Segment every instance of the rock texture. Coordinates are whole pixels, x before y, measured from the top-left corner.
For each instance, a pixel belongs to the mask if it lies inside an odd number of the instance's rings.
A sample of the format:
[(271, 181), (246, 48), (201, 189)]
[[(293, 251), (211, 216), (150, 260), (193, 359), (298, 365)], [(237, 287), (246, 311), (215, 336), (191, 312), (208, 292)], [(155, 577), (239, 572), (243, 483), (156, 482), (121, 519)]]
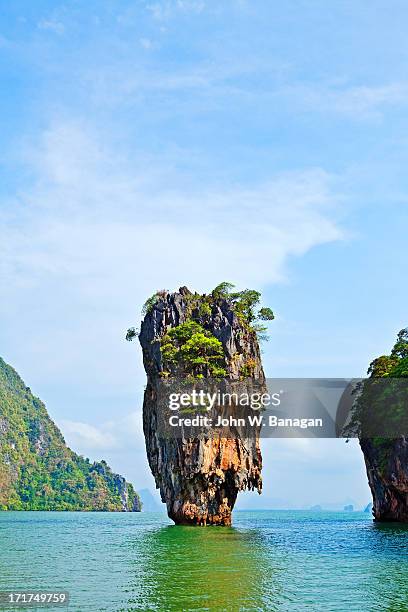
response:
[[(239, 491), (246, 489), (261, 491), (262, 484), (261, 475), (262, 461), (258, 435), (243, 439), (238, 438), (205, 437), (170, 439), (161, 438), (158, 433), (157, 384), (162, 378), (164, 371), (160, 340), (172, 328), (191, 320), (196, 321), (215, 336), (223, 345), (226, 376), (222, 384), (227, 385), (243, 379), (243, 372), (262, 388), (265, 383), (256, 333), (239, 319), (227, 299), (217, 299), (204, 309), (200, 308), (200, 297), (183, 287), (176, 293), (161, 292), (157, 302), (148, 311), (142, 323), (139, 338), (143, 351), (143, 359), (147, 377), (143, 409), (143, 422), (148, 460), (162, 499), (166, 504), (169, 517), (177, 524), (204, 525), (230, 525), (232, 511)], [(165, 375), (183, 375), (175, 368)]]
[[(382, 355), (372, 362), (368, 370), (368, 384), (364, 383), (363, 390), (357, 404), (357, 421), (360, 425), (360, 445), (364, 455), (369, 485), (373, 496), (373, 515), (376, 521), (389, 521), (408, 522), (408, 436), (407, 407), (408, 399), (408, 328), (401, 330), (389, 355)], [(366, 433), (373, 432), (372, 436)]]
[(402, 437), (394, 440), (360, 439), (360, 445), (364, 455), (369, 485), (373, 496), (373, 515), (376, 521), (385, 521), (408, 522), (408, 438)]
[(105, 461), (91, 462), (68, 448), (60, 431), (49, 416), (45, 406), (28, 388), (15, 370), (0, 358), (0, 510), (101, 511), (141, 511), (141, 503), (138, 495), (131, 484), (120, 475), (113, 472)]

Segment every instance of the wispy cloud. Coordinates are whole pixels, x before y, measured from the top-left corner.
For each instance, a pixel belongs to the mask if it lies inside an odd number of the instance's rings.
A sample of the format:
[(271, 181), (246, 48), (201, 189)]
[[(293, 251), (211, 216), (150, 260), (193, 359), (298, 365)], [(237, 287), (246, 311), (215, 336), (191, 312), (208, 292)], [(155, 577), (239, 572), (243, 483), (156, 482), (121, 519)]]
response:
[(21, 324), (14, 309), (12, 325), (26, 327), (24, 351), (41, 352), (43, 362), (55, 375), (68, 377), (74, 368), (77, 381), (82, 376), (96, 384), (117, 385), (129, 366), (111, 368), (112, 359), (127, 361), (128, 356), (122, 345), (124, 327), (137, 322), (140, 305), (157, 288), (177, 289), (182, 283), (203, 292), (226, 278), (242, 286), (260, 287), (285, 279), (288, 261), (294, 256), (300, 256), (317, 245), (341, 239), (342, 233), (335, 220), (336, 197), (331, 188), (331, 177), (319, 168), (271, 177), (267, 183), (253, 186), (215, 189), (209, 184), (186, 188), (181, 177), (173, 175), (170, 181), (168, 172), (160, 168), (153, 170), (151, 161), (137, 156), (126, 158), (79, 123), (58, 123), (48, 129), (27, 157), (36, 180), (32, 187), (21, 193), (13, 208), (13, 220), (10, 224), (10, 207), (3, 208), (0, 225), (3, 238), (0, 247), (2, 280), (0, 309), (5, 316), (12, 295), (14, 305), (29, 299), (42, 306), (38, 312), (34, 308)]
[[(381, 118), (394, 109), (408, 107), (408, 81), (403, 80), (388, 82), (350, 84), (346, 79), (316, 82), (305, 80), (299, 81), (294, 78), (288, 65), (276, 59), (266, 63), (261, 59), (249, 55), (239, 61), (231, 57), (197, 61), (192, 64), (170, 65), (164, 70), (154, 62), (148, 69), (140, 62), (132, 61), (132, 69), (127, 64), (89, 71), (83, 77), (96, 99), (103, 99), (105, 104), (130, 106), (151, 100), (158, 116), (173, 116), (182, 110), (186, 115), (191, 116), (239, 106), (253, 113), (259, 112), (259, 107), (268, 113), (272, 107), (277, 115), (282, 116), (304, 113), (326, 116), (338, 116), (348, 121), (363, 121)], [(139, 43), (143, 49), (153, 51), (163, 45), (148, 38), (142, 38)]]
[(147, 3), (147, 10), (150, 11), (154, 19), (161, 20), (165, 20), (178, 13), (183, 12), (201, 13), (205, 9), (206, 5), (205, 0), (162, 0), (157, 2)]
[(311, 112), (335, 114), (343, 115), (353, 119), (363, 119), (380, 117), (390, 106), (408, 106), (408, 82), (401, 81), (392, 83), (376, 85), (362, 85), (350, 86), (346, 84), (323, 84), (315, 85), (311, 83), (295, 84), (276, 90), (272, 95), (286, 98), (298, 108)]
[[(339, 239), (342, 233), (332, 219), (334, 196), (330, 189), (330, 176), (320, 169), (277, 175), (266, 183), (249, 188), (238, 188), (213, 191), (211, 185), (198, 191), (166, 188), (159, 171), (149, 171), (138, 158), (126, 162), (112, 150), (108, 149), (78, 124), (59, 124), (47, 131), (30, 159), (38, 179), (31, 190), (20, 194), (19, 222), (16, 230), (4, 229), (8, 240), (2, 245), (4, 261), (8, 261), (11, 273), (15, 260), (37, 272), (83, 275), (101, 268), (103, 261), (105, 271), (117, 264), (116, 259), (127, 257), (127, 268), (131, 269), (133, 260), (149, 256), (148, 277), (156, 276), (155, 282), (166, 276), (169, 281), (180, 277), (180, 272), (157, 270), (164, 244), (169, 249), (182, 245), (191, 262), (183, 272), (192, 280), (199, 277), (204, 287), (214, 277), (220, 258), (228, 266), (236, 262), (237, 282), (256, 282), (262, 284), (282, 279), (288, 256), (302, 254), (315, 245)], [(10, 243), (36, 227), (24, 249), (13, 250)], [(252, 262), (257, 254), (256, 260), (263, 263), (255, 270)], [(47, 255), (42, 265), (41, 254)], [(240, 253), (234, 250), (239, 243)]]
[(141, 38), (139, 41), (141, 46), (145, 49), (148, 50), (152, 49), (154, 47), (154, 43), (148, 38)]
[(44, 30), (48, 30), (60, 35), (64, 33), (65, 29), (64, 24), (60, 21), (52, 19), (42, 19), (42, 20), (38, 22), (38, 28)]
[(131, 412), (114, 420), (90, 424), (87, 422), (70, 420), (64, 419), (59, 422), (64, 436), (68, 445), (78, 452), (87, 456), (95, 456), (96, 452), (106, 453), (119, 450), (126, 448), (131, 452), (137, 449), (143, 448), (143, 434), (141, 428), (141, 412)]
[(116, 438), (110, 432), (86, 423), (75, 421), (63, 420), (61, 424), (64, 434), (69, 446), (78, 450), (79, 453), (86, 449), (86, 453), (97, 450), (110, 450), (116, 447), (118, 443)]

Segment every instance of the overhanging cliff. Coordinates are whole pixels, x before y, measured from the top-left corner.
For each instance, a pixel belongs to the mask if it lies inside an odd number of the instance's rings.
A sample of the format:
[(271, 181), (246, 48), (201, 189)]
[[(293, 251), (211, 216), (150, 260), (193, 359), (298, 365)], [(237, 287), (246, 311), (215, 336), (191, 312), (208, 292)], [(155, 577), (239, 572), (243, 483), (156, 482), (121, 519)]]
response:
[[(399, 333), (395, 344), (390, 354), (379, 357), (372, 362), (368, 371), (370, 377), (360, 400), (358, 420), (363, 423), (363, 431), (376, 428), (376, 436), (363, 435), (360, 439), (360, 445), (364, 455), (369, 485), (373, 496), (373, 516), (378, 521), (389, 521), (408, 522), (408, 395), (407, 391), (408, 365), (408, 329), (403, 329)], [(404, 434), (397, 437), (387, 434), (387, 430)]]

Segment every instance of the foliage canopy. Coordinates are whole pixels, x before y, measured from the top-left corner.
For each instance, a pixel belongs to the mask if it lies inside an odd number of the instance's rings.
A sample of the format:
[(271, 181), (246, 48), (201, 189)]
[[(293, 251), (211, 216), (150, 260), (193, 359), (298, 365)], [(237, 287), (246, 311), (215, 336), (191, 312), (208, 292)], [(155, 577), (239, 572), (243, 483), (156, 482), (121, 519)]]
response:
[(218, 339), (201, 325), (192, 320), (170, 329), (161, 339), (161, 352), (163, 360), (164, 369), (174, 366), (179, 365), (185, 370), (194, 375), (202, 376), (207, 374), (213, 377), (221, 377), (226, 375), (226, 371), (224, 367), (224, 354), (222, 344)]
[(408, 329), (403, 329), (398, 333), (396, 342), (389, 355), (382, 355), (372, 361), (368, 369), (369, 378), (362, 382), (359, 386), (351, 420), (346, 428), (346, 432), (364, 438), (370, 438), (377, 452), (380, 471), (386, 469), (395, 438), (404, 432), (408, 433), (408, 416), (407, 412), (408, 398), (408, 386), (402, 379), (408, 378)]
[[(86, 510), (115, 511), (122, 510), (123, 479), (112, 471), (104, 461), (92, 463), (86, 458), (79, 456), (66, 446), (63, 436), (49, 416), (43, 403), (34, 396), (15, 371), (0, 358), (0, 510)], [(128, 510), (139, 502), (138, 496), (131, 484), (126, 483)]]

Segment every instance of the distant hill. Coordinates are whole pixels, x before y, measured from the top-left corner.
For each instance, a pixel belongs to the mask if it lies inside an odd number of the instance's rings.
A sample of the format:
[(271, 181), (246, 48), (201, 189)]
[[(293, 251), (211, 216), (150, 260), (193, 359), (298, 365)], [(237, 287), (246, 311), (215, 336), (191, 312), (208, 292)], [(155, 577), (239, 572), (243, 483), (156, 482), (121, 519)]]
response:
[(105, 461), (91, 463), (88, 459), (78, 455), (68, 448), (60, 431), (50, 418), (44, 404), (34, 396), (14, 369), (0, 358), (0, 510), (50, 510), (141, 511), (141, 503), (138, 495), (131, 484), (118, 474), (113, 473)]
[(142, 489), (138, 492), (143, 506), (143, 511), (148, 512), (156, 512), (165, 511), (165, 505), (158, 503), (154, 496), (149, 489)]
[(239, 511), (244, 510), (259, 510), (282, 509), (286, 509), (293, 508), (293, 506), (287, 499), (271, 497), (264, 493), (261, 495), (253, 495), (252, 492), (244, 491), (238, 497), (235, 509)]

